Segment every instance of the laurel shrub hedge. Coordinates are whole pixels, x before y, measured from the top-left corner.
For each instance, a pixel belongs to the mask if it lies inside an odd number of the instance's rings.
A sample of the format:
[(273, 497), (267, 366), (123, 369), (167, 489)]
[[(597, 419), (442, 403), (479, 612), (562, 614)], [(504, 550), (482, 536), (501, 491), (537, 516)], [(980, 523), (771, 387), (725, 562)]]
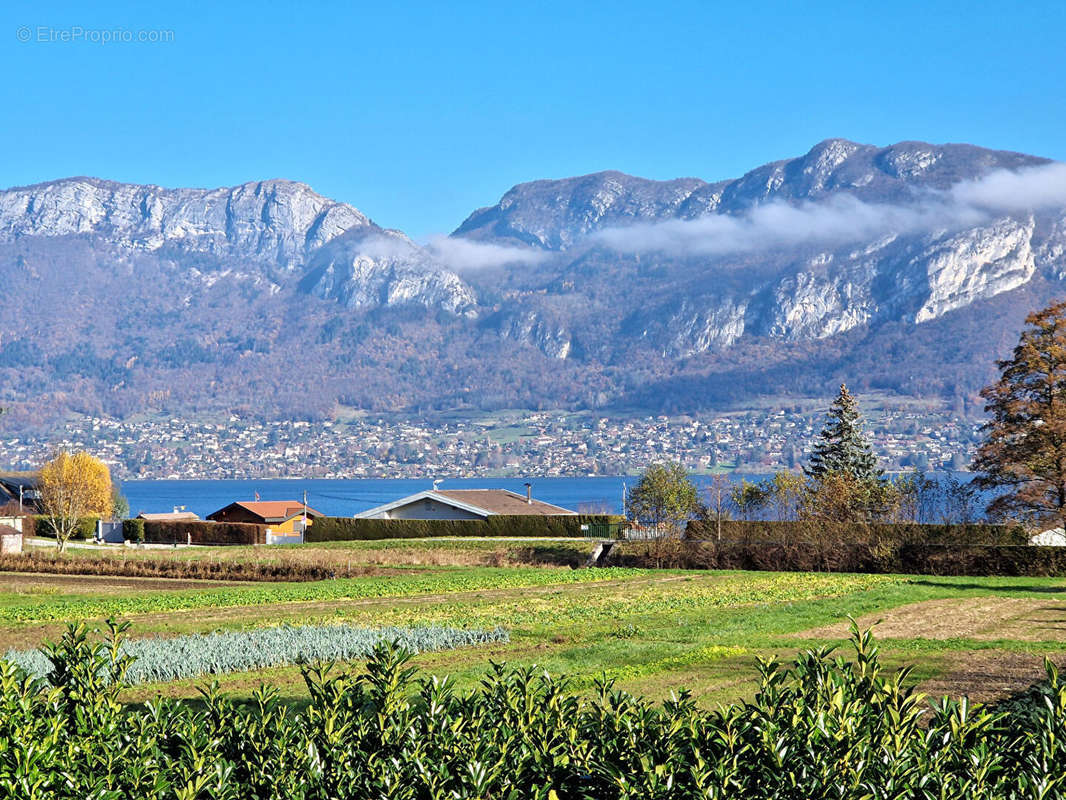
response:
[(121, 702), (126, 673), (132, 668), (117, 631), (98, 643), (75, 627), (47, 654), (53, 666), (48, 682), (31, 678), (9, 661), (0, 664), (0, 797), (39, 800), (50, 798), (134, 798), (302, 800), (485, 800), (809, 800), (1064, 800), (1066, 791), (1066, 684), (1049, 663), (1046, 679), (1019, 702), (991, 708), (947, 698), (931, 703), (915, 690), (909, 671), (885, 668), (869, 634), (854, 633), (850, 658), (835, 656), (828, 648), (802, 652), (790, 663), (760, 659), (758, 689), (751, 701), (705, 710), (685, 691), (660, 704), (601, 684), (582, 694), (569, 682), (538, 669), (492, 664), (478, 684), (462, 690), (449, 680), (419, 677), (402, 649), (380, 644), (362, 670), (349, 672), (314, 665), (301, 668), (310, 699), (295, 707), (270, 688), (257, 689), (250, 701), (230, 699), (212, 687), (195, 703), (161, 699), (139, 706)]

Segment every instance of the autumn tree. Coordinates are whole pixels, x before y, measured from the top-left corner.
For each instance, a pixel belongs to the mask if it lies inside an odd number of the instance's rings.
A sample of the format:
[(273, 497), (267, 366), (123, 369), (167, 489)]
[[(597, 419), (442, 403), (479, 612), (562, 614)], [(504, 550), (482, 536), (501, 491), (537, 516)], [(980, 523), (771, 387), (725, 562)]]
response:
[(730, 509), (732, 484), (726, 475), (719, 473), (713, 476), (710, 484), (705, 490), (707, 501), (704, 505), (704, 512), (706, 520), (714, 523), (717, 541), (722, 539), (722, 521), (730, 519)]
[(744, 516), (750, 519), (755, 518), (777, 521), (789, 521), (799, 519), (803, 508), (807, 505), (806, 495), (811, 491), (810, 482), (805, 482), (800, 475), (787, 471), (779, 471), (770, 478), (755, 482), (750, 482), (744, 479), (733, 487), (732, 500)]
[(981, 391), (990, 419), (983, 427), (984, 437), (973, 464), (978, 488), (1000, 491), (987, 507), (990, 515), (1036, 522), (1051, 521), (1066, 527), (1066, 302), (1060, 302), (1028, 316), (1019, 342), (1009, 360), (996, 362), (1001, 374), (999, 381)]
[(687, 521), (700, 512), (701, 506), (697, 489), (690, 479), (684, 467), (680, 463), (668, 462), (647, 467), (642, 474), (638, 483), (629, 493), (626, 499), (626, 514), (634, 520), (665, 528), (669, 531), (679, 533)]
[(58, 551), (63, 552), (68, 541), (77, 532), (81, 518), (91, 515), (105, 516), (110, 514), (113, 506), (111, 477), (108, 468), (104, 463), (82, 450), (73, 454), (62, 451), (42, 467), (39, 474), (39, 484), (42, 508), (56, 537)]

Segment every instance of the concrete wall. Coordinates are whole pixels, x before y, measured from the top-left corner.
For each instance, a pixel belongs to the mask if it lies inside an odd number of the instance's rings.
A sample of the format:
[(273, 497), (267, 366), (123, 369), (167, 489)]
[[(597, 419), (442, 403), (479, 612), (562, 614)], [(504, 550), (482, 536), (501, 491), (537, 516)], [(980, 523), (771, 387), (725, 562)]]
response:
[(104, 542), (122, 544), (124, 541), (122, 520), (99, 520), (97, 524), (98, 535)]
[(22, 552), (23, 546), (23, 537), (21, 533), (16, 534), (4, 534), (0, 535), (0, 554), (18, 553)]
[(302, 532), (279, 532), (268, 528), (266, 534), (266, 545), (281, 544), (302, 544), (304, 540), (304, 536)]

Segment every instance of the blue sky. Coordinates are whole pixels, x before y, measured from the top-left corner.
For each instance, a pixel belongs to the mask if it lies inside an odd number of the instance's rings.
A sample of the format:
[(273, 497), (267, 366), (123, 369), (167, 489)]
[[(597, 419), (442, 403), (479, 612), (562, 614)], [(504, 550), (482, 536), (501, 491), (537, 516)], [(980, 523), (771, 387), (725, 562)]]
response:
[[(58, 4), (12, 0), (0, 12), (4, 121), (0, 128), (0, 186), (19, 185), (79, 174), (172, 186), (218, 186), (277, 176), (305, 181), (323, 194), (351, 203), (382, 224), (421, 237), (455, 228), (472, 209), (491, 203), (518, 181), (616, 169), (657, 179), (693, 175), (712, 180), (739, 175), (764, 162), (800, 154), (821, 139), (838, 136), (882, 145), (901, 140), (960, 141), (1066, 159), (1066, 56), (1060, 40), (1066, 28), (1066, 6), (1060, 3), (858, 3), (556, 2), (239, 3), (192, 4), (132, 3)], [(113, 31), (167, 31), (171, 41), (156, 43), (85, 41)]]

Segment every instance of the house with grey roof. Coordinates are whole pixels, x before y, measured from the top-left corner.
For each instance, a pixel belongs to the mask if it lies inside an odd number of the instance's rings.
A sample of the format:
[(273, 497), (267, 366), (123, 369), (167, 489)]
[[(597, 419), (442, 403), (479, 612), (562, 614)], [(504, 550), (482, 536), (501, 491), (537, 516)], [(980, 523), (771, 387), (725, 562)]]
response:
[(376, 507), (355, 515), (355, 518), (368, 519), (455, 520), (484, 520), (493, 515), (516, 516), (575, 516), (576, 512), (558, 506), (534, 499), (531, 493), (529, 485), (525, 496), (504, 489), (426, 490)]

